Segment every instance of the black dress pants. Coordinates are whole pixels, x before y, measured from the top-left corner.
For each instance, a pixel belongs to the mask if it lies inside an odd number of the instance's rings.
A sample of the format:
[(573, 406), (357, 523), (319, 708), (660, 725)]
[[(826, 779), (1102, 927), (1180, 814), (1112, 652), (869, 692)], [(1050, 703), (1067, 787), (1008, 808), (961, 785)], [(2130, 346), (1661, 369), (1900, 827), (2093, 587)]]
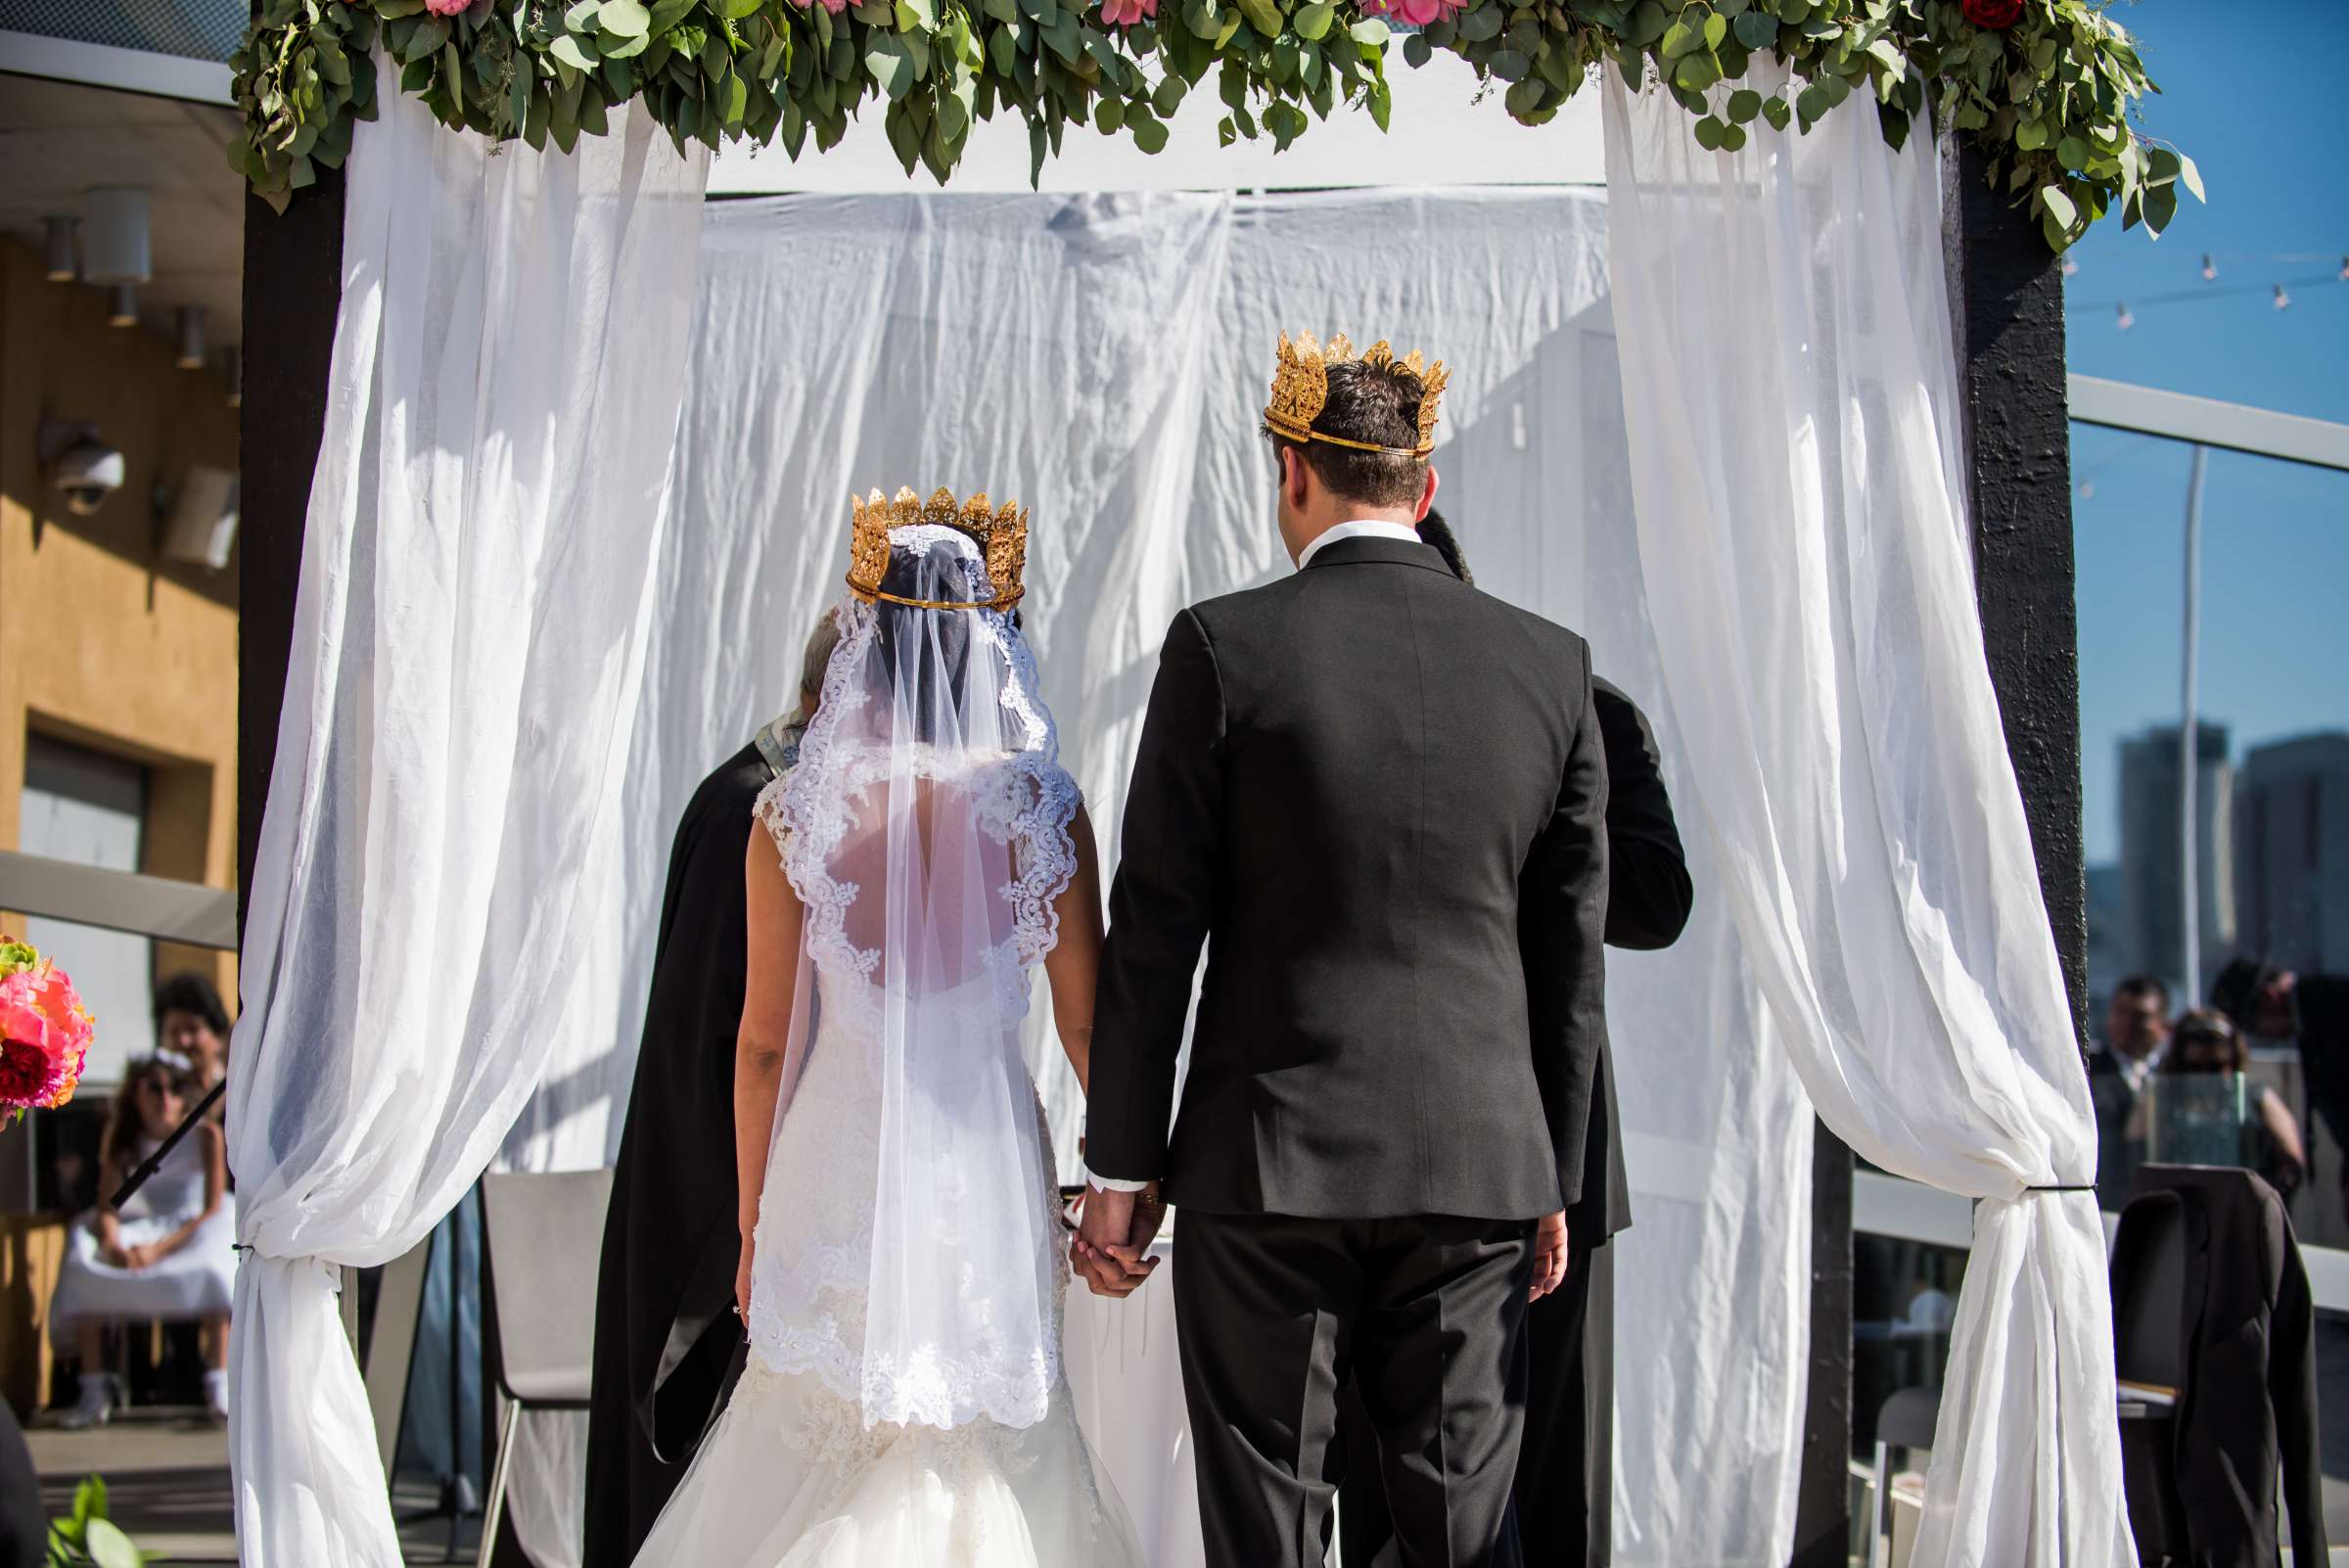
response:
[(1416, 1568), (1520, 1568), (1509, 1507), (1526, 1392), (1521, 1337), (1532, 1267), (1532, 1222), (1424, 1217), (1357, 1221), (1215, 1215), (1182, 1211), (1173, 1288), (1209, 1568), (1318, 1568), (1330, 1543), (1333, 1499), (1347, 1463), (1338, 1424), (1338, 1392), (1353, 1380), (1377, 1438), (1376, 1456), (1403, 1564)]
[[(1611, 1561), (1614, 1253), (1611, 1245), (1570, 1251), (1568, 1272), (1559, 1289), (1532, 1305), (1527, 1315), (1527, 1404), (1515, 1490), (1517, 1532), (1526, 1568), (1605, 1568)], [(1340, 1433), (1347, 1455), (1339, 1513), (1346, 1568), (1395, 1568), (1400, 1560), (1391, 1516), (1376, 1469), (1376, 1441), (1359, 1397), (1352, 1388), (1345, 1391)]]

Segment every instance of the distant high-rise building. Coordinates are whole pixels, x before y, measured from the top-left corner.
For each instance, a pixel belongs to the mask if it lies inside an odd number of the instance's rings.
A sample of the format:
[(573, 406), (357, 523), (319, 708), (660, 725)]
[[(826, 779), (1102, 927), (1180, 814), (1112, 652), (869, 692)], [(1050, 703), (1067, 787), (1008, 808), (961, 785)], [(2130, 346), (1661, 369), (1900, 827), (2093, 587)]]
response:
[(2118, 935), (2113, 955), (2124, 972), (2149, 972), (2173, 984), (2181, 1006), (2206, 995), (2208, 983), (2237, 949), (2234, 899), (2233, 772), (2228, 760), (2229, 734), (2224, 724), (2199, 723), (2196, 734), (2196, 861), (2200, 952), (2199, 974), (2186, 973), (2181, 772), (2181, 730), (2177, 725), (2155, 726), (2120, 743), (2120, 884)]
[(2242, 945), (2276, 963), (2305, 972), (2349, 972), (2349, 733), (2331, 732), (2295, 736), (2247, 752), (2239, 780), (2237, 883)]
[(2120, 981), (2131, 974), (2124, 945), (2129, 933), (2124, 931), (2121, 866), (2107, 863), (2087, 865), (2085, 872), (2087, 927), (2086, 966), (2091, 1027), (2101, 1038), (2103, 1008)]

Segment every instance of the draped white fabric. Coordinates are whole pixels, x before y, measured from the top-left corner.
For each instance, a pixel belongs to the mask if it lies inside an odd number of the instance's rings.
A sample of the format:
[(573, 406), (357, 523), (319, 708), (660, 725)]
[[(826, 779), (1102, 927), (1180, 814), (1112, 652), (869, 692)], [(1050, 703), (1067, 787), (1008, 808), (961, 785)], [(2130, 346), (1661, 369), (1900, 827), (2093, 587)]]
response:
[(235, 1301), (231, 1443), (239, 1547), (248, 1568), (397, 1568), (400, 1559), (366, 1402), (335, 1310), (336, 1266), (381, 1264), (410, 1248), (481, 1174), (531, 1091), (589, 956), (578, 899), (611, 851), (651, 603), (643, 564), (658, 548), (665, 474), (678, 404), (706, 165), (632, 114), (568, 158), (446, 132), (409, 96), (386, 93), (380, 120), (358, 127), (346, 189), (342, 289), (325, 430), (309, 504), (292, 654), (243, 956), (246, 1008), (236, 1033), (228, 1122), (245, 1258)]
[(1979, 1199), (1914, 1562), (1919, 1567), (2116, 1568), (2135, 1559), (2122, 1499), (2104, 1248), (2094, 1193), (2027, 1190), (2091, 1182), (2096, 1150), (2090, 1102), (1974, 610), (1935, 153), (1921, 141), (1894, 155), (1863, 100), (1800, 137), (1756, 126), (1741, 153), (1706, 154), (1694, 144), (1680, 106), (1610, 76), (1605, 89), (1616, 304), (1640, 553), (1663, 677), (1720, 886), (1773, 1023), (1823, 1122), (1883, 1169)]
[[(1035, 507), (1024, 617), (1073, 771), (1113, 859), (1125, 780), (1163, 632), (1176, 605), (1287, 572), (1271, 519), (1270, 466), (1256, 429), (1278, 329), (1347, 330), (1443, 353), (1455, 366), (1438, 449), (1446, 507), (1486, 587), (1586, 629), (1606, 672), (1654, 714), (1683, 811), (1697, 787), (1670, 722), (1643, 596), (1607, 288), (1606, 201), (1593, 189), (1195, 196), (795, 198), (715, 204), (711, 212), (668, 526), (654, 570), (658, 604), (627, 787), (624, 924), (612, 950), (639, 1009), (669, 835), (693, 784), (793, 698), (803, 638), (846, 571), (850, 489), (945, 484), (1017, 496)], [(1670, 953), (1611, 955), (1609, 992), (1637, 1219), (1619, 1246), (1622, 1561), (1676, 1565), (1784, 1561), (1800, 1435), (1807, 1261), (1808, 1110), (1752, 992), (1701, 834), (1691, 836), (1701, 905), (1689, 935)], [(1197, 1561), (1187, 1443), (1162, 1374), (1123, 1389), (1112, 1359), (1070, 1353), (1085, 1365), (1082, 1410), (1121, 1495), (1169, 1568)], [(632, 1011), (612, 1034), (574, 1038), (559, 1078), (567, 1104), (597, 1075), (620, 1109), (638, 1025)], [(1063, 1171), (1074, 1172), (1078, 1103), (1044, 1025), (1040, 987), (1030, 1055), (1045, 1081)], [(1085, 1326), (1172, 1311), (1159, 1281), (1142, 1298), (1071, 1314)]]

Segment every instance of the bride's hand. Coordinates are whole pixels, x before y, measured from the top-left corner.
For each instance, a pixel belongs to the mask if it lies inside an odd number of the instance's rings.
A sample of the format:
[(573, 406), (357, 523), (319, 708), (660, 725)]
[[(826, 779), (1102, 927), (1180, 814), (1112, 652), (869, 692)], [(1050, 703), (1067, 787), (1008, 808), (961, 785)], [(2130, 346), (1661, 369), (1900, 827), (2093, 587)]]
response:
[(734, 1291), (736, 1315), (747, 1325), (751, 1300), (753, 1260), (755, 1243), (752, 1235), (745, 1234), (742, 1239)]
[(1529, 1300), (1537, 1301), (1557, 1288), (1564, 1280), (1568, 1257), (1568, 1228), (1563, 1211), (1543, 1218), (1537, 1222), (1533, 1276)]

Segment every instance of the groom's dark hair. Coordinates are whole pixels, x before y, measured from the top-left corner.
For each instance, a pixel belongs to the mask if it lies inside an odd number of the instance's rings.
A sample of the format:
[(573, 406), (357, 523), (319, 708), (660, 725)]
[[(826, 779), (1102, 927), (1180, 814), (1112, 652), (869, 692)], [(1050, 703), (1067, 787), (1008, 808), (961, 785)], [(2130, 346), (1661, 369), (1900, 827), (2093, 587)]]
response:
[[(1419, 443), (1417, 417), (1424, 391), (1422, 380), (1398, 363), (1376, 367), (1358, 361), (1335, 364), (1327, 370), (1327, 398), (1312, 426), (1314, 431), (1343, 439), (1408, 449)], [(1333, 493), (1365, 504), (1384, 507), (1407, 506), (1417, 501), (1425, 484), (1426, 459), (1389, 452), (1373, 452), (1316, 441), (1302, 442), (1278, 435), (1266, 426), (1262, 431), (1276, 450), (1294, 448)]]

